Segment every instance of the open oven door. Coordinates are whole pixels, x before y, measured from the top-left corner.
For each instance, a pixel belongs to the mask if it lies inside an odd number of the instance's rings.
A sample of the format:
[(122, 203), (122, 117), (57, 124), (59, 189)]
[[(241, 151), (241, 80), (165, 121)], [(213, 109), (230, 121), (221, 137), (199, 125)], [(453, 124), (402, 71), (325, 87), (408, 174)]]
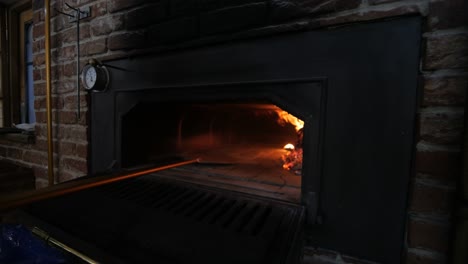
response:
[(85, 262), (110, 263), (300, 263), (302, 255), (304, 208), (299, 205), (185, 182), (160, 178), (150, 174), (37, 202), (30, 204), (17, 213), (18, 221), (29, 227), (42, 230), (45, 237), (53, 238), (82, 255)]

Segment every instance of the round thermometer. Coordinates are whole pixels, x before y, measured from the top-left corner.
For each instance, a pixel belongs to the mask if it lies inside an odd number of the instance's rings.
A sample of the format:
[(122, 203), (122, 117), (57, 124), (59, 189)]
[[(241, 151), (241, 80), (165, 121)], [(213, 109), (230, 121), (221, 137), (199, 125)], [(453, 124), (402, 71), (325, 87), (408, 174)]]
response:
[(81, 81), (83, 86), (86, 90), (95, 91), (102, 91), (106, 90), (109, 84), (109, 73), (106, 67), (102, 65), (97, 64), (96, 60), (92, 60), (84, 66), (81, 75)]

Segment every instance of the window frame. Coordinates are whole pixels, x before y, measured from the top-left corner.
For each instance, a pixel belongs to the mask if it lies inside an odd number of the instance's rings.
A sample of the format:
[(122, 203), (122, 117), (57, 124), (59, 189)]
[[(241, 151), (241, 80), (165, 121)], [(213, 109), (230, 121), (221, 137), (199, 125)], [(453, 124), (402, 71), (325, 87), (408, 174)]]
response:
[[(28, 54), (26, 41), (27, 39), (28, 31), (27, 25), (30, 25), (32, 31), (33, 24), (32, 21), (33, 17), (33, 13), (32, 9), (28, 9), (21, 12), (18, 25), (19, 25), (19, 45), (21, 45), (21, 49), (19, 51), (19, 79), (19, 102), (18, 102), (20, 111), (19, 115), (20, 119), (20, 123), (31, 123), (31, 119), (29, 116), (30, 105), (29, 104), (29, 85), (28, 81), (34, 81), (29, 79), (29, 75), (28, 68), (29, 61), (27, 61)], [(24, 110), (22, 106), (23, 102), (25, 105)], [(33, 58), (31, 56), (31, 64)], [(32, 48), (32, 42), (31, 44), (31, 50)], [(33, 94), (34, 92), (34, 86), (33, 88)], [(32, 106), (34, 108), (34, 102)]]
[(0, 29), (2, 33), (0, 38), (1, 52), (1, 80), (3, 96), (2, 95), (3, 107), (3, 127), (11, 127), (15, 124), (21, 123), (21, 89), (23, 80), (21, 80), (21, 65), (23, 64), (21, 61), (21, 47), (25, 44), (21, 43), (20, 28), (21, 24), (20, 19), (22, 13), (29, 10), (32, 10), (32, 1), (22, 1), (7, 8), (3, 8), (1, 15), (3, 14), (1, 24), (2, 28)]
[(11, 123), (10, 116), (9, 105), (10, 107), (8, 78), (9, 78), (8, 71), (9, 73), (8, 60), (8, 44), (7, 39), (8, 11), (4, 6), (0, 6), (0, 61), (0, 99), (2, 102), (2, 108), (0, 111), (2, 111), (3, 122), (0, 123), (0, 127), (7, 127)]

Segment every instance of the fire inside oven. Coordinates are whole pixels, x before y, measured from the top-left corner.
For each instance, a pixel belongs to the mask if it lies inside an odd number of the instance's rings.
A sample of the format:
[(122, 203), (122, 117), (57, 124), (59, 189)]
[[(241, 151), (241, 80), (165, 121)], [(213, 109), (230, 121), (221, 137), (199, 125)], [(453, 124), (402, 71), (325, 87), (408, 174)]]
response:
[(274, 104), (262, 102), (170, 103), (145, 103), (140, 102), (122, 117), (122, 168), (133, 168), (166, 160), (170, 161), (194, 159), (200, 159), (199, 164), (187, 168), (161, 173), (168, 177), (174, 177), (201, 182), (207, 182), (249, 189), (247, 192), (277, 194), (288, 200), (298, 201), (301, 187), (302, 161), (303, 121)]

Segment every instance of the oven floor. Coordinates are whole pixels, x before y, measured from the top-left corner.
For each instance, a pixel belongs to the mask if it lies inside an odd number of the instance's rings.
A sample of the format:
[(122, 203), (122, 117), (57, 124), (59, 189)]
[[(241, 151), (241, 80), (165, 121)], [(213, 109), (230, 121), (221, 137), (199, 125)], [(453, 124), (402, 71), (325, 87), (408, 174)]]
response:
[(180, 155), (187, 159), (200, 158), (200, 163), (195, 165), (181, 167), (163, 171), (153, 174), (155, 176), (167, 178), (174, 178), (185, 181), (226, 189), (282, 200), (290, 202), (299, 203), (301, 190), (301, 176), (282, 168), (283, 163), (281, 157), (289, 152), (281, 148), (262, 145), (248, 146), (226, 146), (219, 148), (201, 151), (187, 151)]

